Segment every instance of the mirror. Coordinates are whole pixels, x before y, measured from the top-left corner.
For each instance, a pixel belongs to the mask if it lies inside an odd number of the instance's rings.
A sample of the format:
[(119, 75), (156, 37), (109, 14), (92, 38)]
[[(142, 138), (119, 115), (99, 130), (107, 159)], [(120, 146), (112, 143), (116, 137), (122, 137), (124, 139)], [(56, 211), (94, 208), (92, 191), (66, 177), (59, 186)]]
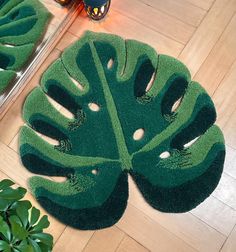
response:
[[(38, 0), (44, 5), (53, 16), (47, 27), (45, 32), (35, 46), (27, 61), (21, 69), (16, 73), (14, 78), (9, 82), (5, 88), (0, 94), (0, 118), (2, 118), (12, 103), (20, 93), (27, 84), (27, 83), (35, 73), (59, 40), (78, 14), (83, 8), (82, 2), (81, 0), (73, 1), (67, 6), (63, 7), (54, 0)], [(25, 9), (18, 11), (8, 11), (8, 18), (6, 19), (3, 11), (0, 21), (0, 32), (1, 30), (1, 19), (4, 24), (9, 21), (9, 16), (14, 22), (17, 18), (21, 19), (23, 15), (31, 16), (30, 9), (23, 8)], [(2, 67), (0, 71), (4, 71), (3, 68), (10, 64), (7, 59), (5, 55), (0, 53), (1, 63), (2, 61)], [(11, 44), (0, 42), (0, 46), (4, 46), (8, 51), (12, 46)], [(10, 3), (6, 1), (6, 5)], [(26, 0), (24, 0), (18, 2), (22, 2)], [(1, 5), (0, 10), (1, 12)], [(1, 31), (0, 36), (1, 38)]]

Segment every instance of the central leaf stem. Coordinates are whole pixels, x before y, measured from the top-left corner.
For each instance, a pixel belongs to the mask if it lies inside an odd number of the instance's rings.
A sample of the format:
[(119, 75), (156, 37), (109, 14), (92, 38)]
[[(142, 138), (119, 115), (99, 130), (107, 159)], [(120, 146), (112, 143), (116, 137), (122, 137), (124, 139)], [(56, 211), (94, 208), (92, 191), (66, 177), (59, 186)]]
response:
[(122, 169), (125, 170), (130, 170), (132, 167), (131, 157), (128, 151), (125, 140), (121, 124), (118, 115), (117, 109), (111, 92), (104, 71), (103, 66), (100, 60), (93, 42), (91, 40), (90, 45), (91, 50), (93, 57), (93, 58), (97, 67), (99, 78), (100, 78), (103, 89), (104, 97), (107, 105), (107, 109), (111, 120), (113, 131), (114, 132), (117, 144), (120, 160), (122, 164)]

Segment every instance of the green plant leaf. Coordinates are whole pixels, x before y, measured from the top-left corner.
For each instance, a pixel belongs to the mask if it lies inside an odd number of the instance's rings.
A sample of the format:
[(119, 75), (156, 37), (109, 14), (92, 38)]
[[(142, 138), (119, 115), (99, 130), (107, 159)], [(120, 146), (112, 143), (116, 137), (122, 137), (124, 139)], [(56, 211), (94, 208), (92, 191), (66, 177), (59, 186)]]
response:
[(14, 183), (14, 182), (8, 179), (5, 179), (1, 181), (0, 184), (0, 190), (3, 190), (15, 184)]
[(32, 230), (35, 232), (40, 232), (44, 229), (48, 228), (50, 224), (50, 222), (48, 220), (48, 216), (44, 215), (39, 221), (33, 228)]
[(0, 215), (0, 233), (4, 236), (7, 241), (10, 241), (11, 239), (11, 233), (9, 225), (5, 222), (7, 221), (4, 221), (2, 217)]
[(34, 206), (31, 210), (30, 225), (33, 226), (38, 220), (40, 216), (40, 211), (36, 208)]
[(8, 249), (3, 250), (3, 252), (11, 252), (11, 248), (6, 248)]
[(18, 251), (23, 252), (34, 252), (34, 250), (32, 246), (28, 245), (24, 247), (20, 250)]
[[(10, 180), (7, 179), (5, 180), (0, 181), (0, 211), (10, 211), (16, 208), (17, 205), (26, 204), (30, 209), (31, 205), (29, 201), (27, 202), (29, 203), (22, 203), (27, 201), (17, 201), (22, 198), (23, 198), (26, 192), (26, 190), (25, 189), (20, 187), (16, 189), (13, 189), (11, 186), (15, 183)], [(30, 208), (29, 206), (30, 204)]]
[(31, 239), (29, 239), (29, 241), (32, 246), (34, 250), (34, 252), (41, 252), (41, 250), (39, 244), (35, 241)]
[(16, 201), (24, 197), (25, 193), (26, 193), (26, 189), (20, 187), (16, 189), (14, 189), (10, 187), (0, 192), (0, 199), (3, 198), (1, 199), (10, 200), (14, 200)]
[(25, 228), (26, 228), (27, 225), (29, 220), (29, 212), (28, 205), (22, 204), (21, 204), (16, 208), (16, 212), (22, 223)]
[(2, 240), (0, 240), (0, 251), (7, 250), (5, 251), (10, 251), (10, 245), (6, 242)]
[(30, 202), (31, 201), (25, 200), (21, 200), (19, 201), (15, 201), (10, 207), (10, 211), (14, 213), (11, 214), (16, 214), (16, 210), (17, 208), (21, 208), (21, 207), (25, 208), (29, 210), (31, 209), (32, 205)]
[(17, 251), (22, 252), (34, 252), (34, 251), (33, 247), (29, 244), (28, 244), (26, 240), (24, 240), (17, 246), (15, 246), (15, 249), (17, 249)]
[[(158, 210), (175, 213), (188, 211), (200, 204), (215, 188), (221, 176), (225, 153), (224, 139), (221, 130), (215, 125), (216, 113), (212, 100), (199, 83), (193, 82), (186, 66), (176, 59), (158, 53), (151, 47), (138, 41), (126, 40), (114, 35), (87, 32), (82, 38), (63, 52), (62, 56), (51, 65), (43, 75), (40, 87), (35, 88), (25, 101), (23, 115), (28, 126), (22, 127), (20, 134), (20, 153), (22, 161), (26, 168), (37, 174), (52, 176), (62, 176), (67, 179), (63, 182), (57, 182), (34, 176), (30, 181), (30, 189), (43, 207), (51, 214), (68, 225), (83, 229), (96, 229), (110, 226), (117, 222), (126, 208), (128, 195), (128, 173), (132, 176), (139, 189), (149, 204)], [(58, 103), (73, 116), (68, 116), (61, 113), (51, 103), (48, 96)], [(36, 132), (58, 141), (58, 144), (53, 145), (42, 139)]]
[(35, 233), (37, 234), (32, 234), (31, 237), (32, 238), (35, 240), (39, 240), (42, 243), (50, 247), (51, 247), (53, 242), (53, 238), (52, 235), (45, 233)]
[(53, 244), (50, 245), (52, 246), (48, 246), (43, 243), (41, 243), (39, 242), (38, 244), (41, 250), (41, 252), (51, 252), (52, 250), (52, 248)]
[(18, 216), (14, 215), (11, 215), (9, 218), (13, 221), (21, 226), (22, 226), (22, 224), (21, 220)]
[(11, 251), (16, 252), (20, 252), (17, 248), (13, 248), (13, 250)]
[(22, 224), (20, 225), (16, 220), (14, 216), (10, 216), (9, 219), (11, 225), (11, 229), (13, 237), (13, 239), (22, 240), (26, 239), (28, 236), (28, 232), (22, 225)]
[(0, 211), (6, 211), (6, 210), (12, 202), (13, 201), (2, 199), (0, 199)]

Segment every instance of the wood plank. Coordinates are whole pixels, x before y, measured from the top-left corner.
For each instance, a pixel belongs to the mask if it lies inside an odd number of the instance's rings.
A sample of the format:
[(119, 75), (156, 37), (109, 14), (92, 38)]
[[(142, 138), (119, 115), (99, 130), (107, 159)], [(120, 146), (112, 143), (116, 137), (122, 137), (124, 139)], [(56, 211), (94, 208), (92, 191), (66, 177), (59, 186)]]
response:
[(138, 0), (130, 0), (125, 3), (125, 5), (123, 1), (114, 1), (112, 4), (112, 8), (122, 14), (122, 15), (127, 16), (141, 24), (168, 37), (177, 41), (181, 43), (186, 44), (191, 37), (194, 31), (195, 31), (195, 27), (189, 25), (176, 18), (156, 9), (151, 6), (141, 2)]
[(166, 1), (160, 0), (139, 0), (163, 12), (173, 16), (181, 20), (186, 23), (194, 26), (198, 26), (205, 15), (206, 11), (186, 1), (182, 0), (164, 0)]
[(226, 242), (223, 247), (222, 246), (221, 252), (235, 252), (236, 250), (236, 226), (235, 226), (232, 232), (228, 238)]
[(236, 179), (236, 149), (231, 148), (230, 146), (226, 145), (226, 155), (224, 167), (224, 172), (231, 176), (232, 177)]
[(129, 195), (129, 202), (151, 218), (153, 220), (172, 233), (183, 240), (191, 246), (197, 250), (202, 251), (219, 251), (226, 237), (225, 236), (203, 222), (191, 214), (190, 213), (176, 214), (171, 214), (163, 213), (152, 208), (147, 203), (141, 195), (137, 188), (132, 179), (129, 179)]
[(45, 61), (41, 66), (40, 68), (34, 76), (29, 82), (25, 89), (23, 90), (21, 94), (13, 104), (6, 115), (3, 118), (0, 122), (0, 141), (7, 145), (9, 145), (12, 140), (15, 136), (19, 130), (20, 126), (24, 124), (21, 113), (22, 107), (25, 99), (28, 94), (34, 87), (38, 85), (41, 77), (41, 75), (54, 60), (57, 59), (60, 54), (60, 50), (54, 49), (49, 55)]
[(235, 62), (217, 89), (213, 96), (213, 100), (215, 104), (217, 113), (217, 124), (222, 128), (226, 127), (227, 122), (233, 119), (232, 116), (236, 108), (235, 98), (236, 94), (236, 84), (235, 86), (236, 80), (236, 62)]
[(9, 177), (0, 170), (0, 181), (6, 179), (11, 179)]
[(95, 252), (93, 251), (100, 252), (111, 252), (116, 251), (120, 243), (124, 237), (125, 236), (124, 232), (123, 232), (116, 227), (115, 226), (105, 229), (96, 231), (91, 238), (89, 242), (83, 251), (86, 252)]
[(94, 231), (84, 231), (78, 230), (68, 227), (67, 227), (58, 240), (55, 245), (53, 251), (58, 252), (79, 252), (83, 250), (88, 242), (94, 233)]
[(17, 133), (9, 144), (8, 146), (17, 153), (19, 152), (19, 148), (18, 150), (19, 146), (19, 132), (17, 132)]
[(228, 120), (228, 121), (223, 129), (225, 139), (227, 144), (233, 148), (236, 149), (236, 118), (236, 110), (235, 110)]
[(68, 31), (67, 31), (60, 41), (58, 43), (56, 46), (57, 49), (61, 51), (62, 51), (73, 43), (79, 39), (78, 37)]
[(223, 202), (231, 207), (236, 210), (236, 180), (232, 177), (225, 173), (223, 173), (223, 174), (219, 183), (219, 184), (216, 189), (213, 193), (214, 196)]
[(144, 247), (133, 239), (126, 235), (124, 239), (122, 241), (120, 245), (116, 251), (117, 252), (148, 252), (149, 250)]
[(3, 172), (14, 181), (18, 184), (26, 188), (27, 188), (27, 179), (29, 179), (33, 174), (31, 173), (21, 164), (20, 159), (17, 153), (4, 144), (0, 142), (0, 155), (1, 165), (0, 170)]
[(188, 0), (186, 1), (205, 10), (209, 10), (212, 5), (214, 1), (215, 0)]
[(196, 216), (201, 220), (206, 223), (210, 226), (214, 228), (218, 231), (227, 236), (228, 236), (236, 223), (236, 211), (216, 198), (212, 196), (211, 196), (207, 199), (196, 208), (191, 211), (192, 214)]
[[(127, 39), (135, 39), (141, 41), (150, 45), (154, 47), (159, 53), (163, 53), (168, 54), (172, 56), (177, 57), (177, 56), (183, 48), (182, 44), (171, 39), (166, 37), (163, 35), (129, 18), (122, 15), (118, 12), (111, 8), (110, 12), (108, 16), (104, 21), (96, 23), (92, 21), (87, 19), (86, 13), (84, 12), (77, 18), (69, 30), (73, 34), (79, 38), (86, 30), (90, 30), (96, 32), (103, 32), (115, 34), (119, 35)], [(128, 23), (128, 29), (126, 28)]]
[(201, 66), (197, 73), (194, 77), (194, 79), (203, 85), (211, 96), (217, 88), (226, 74), (229, 70), (234, 62), (236, 58), (236, 14), (234, 16), (225, 30), (219, 40), (215, 45), (209, 55)]
[(197, 73), (197, 72), (218, 40), (223, 32), (225, 28), (233, 16), (236, 9), (236, 0), (216, 0), (209, 12), (199, 26), (189, 42), (181, 53), (179, 59), (183, 61), (189, 68), (193, 76)]
[(167, 230), (158, 223), (152, 219), (132, 205), (128, 204), (126, 211), (121, 219), (116, 225), (123, 231), (143, 245), (143, 246), (152, 251), (173, 251), (177, 252), (179, 251), (183, 252), (185, 251), (190, 252), (195, 250), (181, 239), (180, 239), (175, 235)]

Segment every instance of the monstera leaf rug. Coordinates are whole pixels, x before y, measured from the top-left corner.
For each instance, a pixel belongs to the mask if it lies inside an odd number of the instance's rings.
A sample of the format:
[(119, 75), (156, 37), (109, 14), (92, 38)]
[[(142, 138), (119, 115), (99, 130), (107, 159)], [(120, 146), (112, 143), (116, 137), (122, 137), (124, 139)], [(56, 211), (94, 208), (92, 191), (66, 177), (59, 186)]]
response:
[(34, 50), (37, 43), (42, 36), (49, 20), (51, 15), (43, 5), (37, 0), (0, 0), (0, 93), (4, 91), (4, 90), (15, 77), (16, 77), (17, 73), (25, 64)]
[[(41, 86), (34, 89), (26, 99), (23, 110), (23, 116), (28, 126), (23, 126), (20, 133), (20, 153), (23, 164), (31, 172), (42, 175), (64, 177), (65, 181), (59, 182), (39, 176), (32, 177), (29, 182), (31, 190), (42, 206), (51, 214), (70, 226), (82, 229), (97, 229), (111, 226), (119, 220), (126, 208), (128, 195), (128, 173), (133, 178), (146, 201), (155, 209), (165, 212), (179, 213), (191, 210), (208, 197), (218, 184), (222, 171), (225, 153), (224, 139), (220, 129), (215, 125), (216, 113), (211, 98), (199, 84), (191, 80), (189, 71), (181, 62), (169, 56), (158, 54), (148, 45), (132, 40), (126, 40), (114, 35), (87, 32), (82, 38), (63, 52), (62, 56), (47, 69), (41, 80)], [(59, 142), (55, 146), (42, 139), (40, 133)], [(55, 102), (72, 114), (73, 118), (60, 112)]]

